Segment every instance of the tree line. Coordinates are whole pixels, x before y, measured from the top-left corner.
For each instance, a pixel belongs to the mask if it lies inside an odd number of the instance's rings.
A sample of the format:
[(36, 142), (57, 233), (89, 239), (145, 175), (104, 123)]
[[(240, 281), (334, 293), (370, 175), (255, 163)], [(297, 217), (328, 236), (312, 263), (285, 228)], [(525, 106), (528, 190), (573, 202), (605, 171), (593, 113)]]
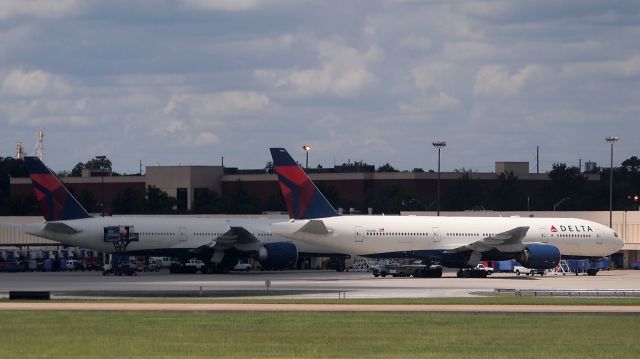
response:
[[(511, 172), (499, 174), (496, 179), (491, 181), (475, 179), (472, 172), (460, 170), (460, 177), (442, 187), (440, 209), (444, 211), (488, 210), (502, 211), (553, 210), (555, 206), (559, 210), (609, 210), (609, 169), (596, 169), (601, 178), (596, 181), (588, 181), (586, 175), (577, 168), (556, 162), (548, 173), (549, 180), (532, 185), (532, 181), (523, 181)], [(195, 190), (191, 210), (179, 208), (177, 200), (158, 188), (149, 185), (143, 190), (129, 188), (115, 195), (110, 207), (112, 214), (142, 214), (203, 213), (252, 214), (267, 211), (286, 211), (286, 206), (278, 190), (270, 195), (266, 200), (262, 200), (248, 190), (242, 182), (238, 182), (231, 192), (222, 196), (214, 191), (204, 188)], [(334, 207), (354, 208), (366, 214), (368, 208), (373, 208), (374, 213), (396, 214), (402, 211), (432, 211), (436, 210), (435, 193), (421, 194), (401, 185), (378, 186), (366, 189), (364, 200), (360, 202), (348, 201), (334, 186), (319, 182), (318, 187)], [(28, 177), (23, 161), (8, 157), (0, 158), (0, 215), (40, 215), (34, 196), (10, 196), (9, 177)], [(634, 200), (640, 193), (640, 159), (634, 156), (623, 161), (620, 166), (614, 169), (614, 191), (613, 210), (637, 210), (640, 203)], [(72, 193), (89, 212), (102, 212), (101, 204), (90, 191), (83, 190), (78, 193), (69, 188)], [(83, 168), (111, 168), (111, 163), (107, 158), (96, 159), (80, 163), (71, 171), (62, 175), (79, 175)], [(392, 172), (397, 170), (387, 163), (375, 171), (379, 172)], [(357, 162), (353, 169), (357, 171), (373, 167), (362, 162)]]

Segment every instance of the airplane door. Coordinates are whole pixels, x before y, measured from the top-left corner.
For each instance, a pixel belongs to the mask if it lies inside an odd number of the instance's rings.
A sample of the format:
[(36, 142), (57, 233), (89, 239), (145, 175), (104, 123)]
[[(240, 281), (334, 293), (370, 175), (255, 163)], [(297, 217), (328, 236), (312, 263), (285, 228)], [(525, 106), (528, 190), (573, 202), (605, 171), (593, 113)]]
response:
[(359, 242), (362, 243), (363, 241), (363, 235), (364, 237), (363, 228), (360, 226), (355, 226), (354, 236), (355, 242)]
[(179, 240), (182, 241), (186, 241), (187, 239), (187, 232), (186, 227), (179, 227)]
[(595, 232), (595, 241), (596, 245), (602, 246), (603, 244), (603, 236), (602, 232), (598, 229), (596, 229)]
[(432, 227), (432, 234), (433, 242), (436, 243), (440, 243), (441, 240), (440, 229), (439, 227)]

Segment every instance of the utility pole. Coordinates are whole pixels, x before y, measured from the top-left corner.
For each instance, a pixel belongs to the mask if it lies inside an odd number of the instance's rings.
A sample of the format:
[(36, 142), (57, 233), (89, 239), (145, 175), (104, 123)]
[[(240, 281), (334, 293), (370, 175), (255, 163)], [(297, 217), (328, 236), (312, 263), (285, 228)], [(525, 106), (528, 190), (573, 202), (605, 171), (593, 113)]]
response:
[(613, 199), (612, 201), (613, 187), (613, 146), (620, 138), (616, 136), (610, 136), (605, 138), (605, 141), (610, 144), (610, 171), (609, 206), (609, 227), (612, 228), (612, 205)]
[(539, 174), (539, 146), (536, 146), (536, 173)]
[(447, 142), (443, 141), (437, 141), (432, 143), (433, 146), (438, 149), (438, 160), (437, 181), (437, 216), (440, 216), (440, 175), (441, 153), (441, 149), (445, 147)]

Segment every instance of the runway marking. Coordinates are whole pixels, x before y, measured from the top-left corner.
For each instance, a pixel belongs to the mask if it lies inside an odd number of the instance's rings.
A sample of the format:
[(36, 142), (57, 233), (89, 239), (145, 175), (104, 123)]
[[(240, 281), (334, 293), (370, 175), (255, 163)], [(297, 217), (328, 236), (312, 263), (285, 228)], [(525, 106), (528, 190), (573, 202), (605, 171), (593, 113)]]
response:
[(640, 306), (611, 306), (589, 305), (405, 305), (383, 304), (257, 304), (235, 303), (126, 303), (52, 302), (0, 302), (0, 311), (108, 311), (245, 311), (304, 312), (308, 311), (327, 312), (455, 312), (478, 313), (592, 313), (601, 314), (624, 313), (640, 313)]

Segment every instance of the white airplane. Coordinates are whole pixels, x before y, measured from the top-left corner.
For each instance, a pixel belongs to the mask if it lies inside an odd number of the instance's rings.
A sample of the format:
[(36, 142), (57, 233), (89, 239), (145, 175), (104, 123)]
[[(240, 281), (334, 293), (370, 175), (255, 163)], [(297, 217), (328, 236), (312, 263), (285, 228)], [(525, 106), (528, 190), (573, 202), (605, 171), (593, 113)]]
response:
[(266, 268), (280, 269), (295, 266), (299, 254), (330, 256), (336, 254), (306, 243), (295, 243), (291, 240), (271, 233), (271, 223), (275, 220), (261, 219), (196, 218), (173, 216), (139, 217), (91, 217), (67, 190), (58, 178), (36, 157), (25, 157), (25, 163), (31, 178), (35, 194), (41, 208), (45, 221), (41, 223), (24, 225), (23, 229), (26, 233), (56, 241), (68, 246), (75, 246), (107, 253), (117, 253), (133, 255), (167, 256), (180, 258), (184, 262), (191, 258), (199, 258), (207, 264), (207, 272), (223, 273), (228, 271), (242, 258), (254, 257)]
[[(301, 168), (283, 148), (270, 148), (282, 192), (291, 218), (289, 222), (273, 223), (273, 232), (294, 240), (322, 246), (339, 252), (368, 257), (391, 258), (409, 257), (422, 259), (429, 263), (433, 261), (447, 267), (459, 268), (458, 277), (483, 276), (470, 268), (481, 261), (506, 260), (514, 259), (529, 268), (546, 269), (557, 267), (561, 258), (597, 259), (619, 251), (624, 243), (613, 230), (595, 222), (569, 218), (514, 218), (402, 216), (360, 215), (341, 216), (334, 209)], [(596, 275), (597, 269), (593, 268), (588, 271), (588, 275)], [(437, 276), (441, 276), (441, 267), (433, 269), (440, 272)]]

